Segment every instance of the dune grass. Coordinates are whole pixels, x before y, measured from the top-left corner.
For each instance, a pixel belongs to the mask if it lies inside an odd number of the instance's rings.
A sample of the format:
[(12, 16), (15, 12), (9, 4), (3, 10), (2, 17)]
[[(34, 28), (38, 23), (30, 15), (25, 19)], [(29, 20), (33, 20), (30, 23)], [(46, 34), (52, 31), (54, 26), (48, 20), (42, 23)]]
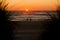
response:
[(5, 4), (5, 1), (3, 0), (0, 2), (0, 20), (2, 21), (7, 19), (8, 17), (7, 16), (7, 12), (6, 8), (8, 4)]

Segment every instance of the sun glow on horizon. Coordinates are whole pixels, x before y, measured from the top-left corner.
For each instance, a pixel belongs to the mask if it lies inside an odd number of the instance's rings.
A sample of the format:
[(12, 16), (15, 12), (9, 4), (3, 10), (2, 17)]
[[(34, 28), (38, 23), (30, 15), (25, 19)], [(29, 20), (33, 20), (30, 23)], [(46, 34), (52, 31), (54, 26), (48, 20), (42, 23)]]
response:
[(29, 9), (24, 9), (27, 11), (29, 11)]
[[(57, 6), (56, 6), (57, 4), (57, 0), (13, 0), (15, 1), (11, 0), (7, 0), (7, 1), (9, 4), (7, 9), (10, 10), (23, 10), (27, 11), (32, 10), (56, 10)], [(28, 9), (27, 10), (27, 8), (28, 8)]]

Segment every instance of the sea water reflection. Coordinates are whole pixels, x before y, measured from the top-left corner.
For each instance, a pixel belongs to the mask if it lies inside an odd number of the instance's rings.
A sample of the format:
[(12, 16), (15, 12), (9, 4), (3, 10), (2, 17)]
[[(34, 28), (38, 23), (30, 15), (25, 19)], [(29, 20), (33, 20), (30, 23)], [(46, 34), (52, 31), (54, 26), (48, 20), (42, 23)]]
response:
[[(44, 11), (46, 12), (39, 11), (35, 11), (31, 12), (33, 11), (29, 12), (23, 12), (17, 11), (19, 12), (15, 11), (13, 12), (11, 12), (11, 16), (9, 18), (10, 21), (38, 21), (47, 19), (51, 19), (49, 15), (48, 14), (52, 15), (53, 13), (56, 17), (56, 12), (54, 11), (48, 11), (50, 12)], [(13, 15), (12, 16), (12, 14), (13, 14)]]

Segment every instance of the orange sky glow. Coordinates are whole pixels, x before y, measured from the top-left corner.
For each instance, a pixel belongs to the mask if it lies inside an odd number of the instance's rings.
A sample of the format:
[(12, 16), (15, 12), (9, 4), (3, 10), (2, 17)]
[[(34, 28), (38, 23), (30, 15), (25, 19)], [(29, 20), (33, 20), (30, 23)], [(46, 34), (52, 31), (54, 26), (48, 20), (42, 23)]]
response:
[(7, 8), (9, 10), (26, 10), (24, 9), (33, 10), (56, 10), (57, 6), (57, 0), (7, 0), (7, 1), (9, 4)]

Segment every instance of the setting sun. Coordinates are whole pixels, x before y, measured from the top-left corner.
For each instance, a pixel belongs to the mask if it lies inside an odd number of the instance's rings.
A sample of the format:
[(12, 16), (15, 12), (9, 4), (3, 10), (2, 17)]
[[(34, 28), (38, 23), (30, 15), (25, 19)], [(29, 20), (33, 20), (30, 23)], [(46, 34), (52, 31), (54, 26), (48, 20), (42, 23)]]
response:
[(28, 11), (28, 9), (25, 10)]

